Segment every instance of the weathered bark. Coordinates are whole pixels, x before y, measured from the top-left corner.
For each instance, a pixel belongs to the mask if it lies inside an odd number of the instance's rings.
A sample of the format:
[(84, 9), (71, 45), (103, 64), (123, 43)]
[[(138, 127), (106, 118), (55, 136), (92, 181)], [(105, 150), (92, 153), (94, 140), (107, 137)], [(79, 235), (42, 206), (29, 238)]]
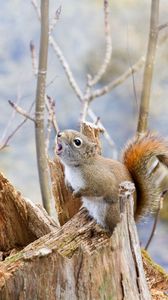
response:
[(42, 207), (41, 208), (34, 204), (29, 200), (22, 197), (20, 193), (16, 191), (6, 178), (0, 173), (0, 251), (10, 251), (11, 249), (23, 247), (27, 245), (36, 239), (56, 229), (56, 223), (51, 219)]

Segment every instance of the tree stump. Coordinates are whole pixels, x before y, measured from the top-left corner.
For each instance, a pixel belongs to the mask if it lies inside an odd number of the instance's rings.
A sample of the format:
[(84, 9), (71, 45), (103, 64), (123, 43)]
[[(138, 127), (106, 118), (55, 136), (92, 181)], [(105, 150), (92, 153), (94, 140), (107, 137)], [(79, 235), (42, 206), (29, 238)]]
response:
[[(139, 244), (135, 225), (133, 217), (133, 210), (131, 206), (132, 200), (132, 196), (128, 184), (121, 192), (121, 210), (125, 205), (128, 210), (121, 212), (121, 221), (116, 227), (111, 237), (92, 220), (88, 219), (87, 212), (83, 209), (81, 210), (60, 229), (54, 228), (47, 234), (32, 242), (20, 251), (14, 254), (9, 255), (5, 260), (0, 263), (0, 299), (49, 299), (81, 299), (124, 299), (137, 300), (142, 299), (146, 300), (151, 299), (146, 282), (143, 269)], [(18, 200), (18, 193), (15, 198), (14, 203)], [(17, 214), (19, 219), (22, 208)], [(26, 226), (24, 229), (26, 235)], [(30, 243), (28, 238), (27, 243)]]

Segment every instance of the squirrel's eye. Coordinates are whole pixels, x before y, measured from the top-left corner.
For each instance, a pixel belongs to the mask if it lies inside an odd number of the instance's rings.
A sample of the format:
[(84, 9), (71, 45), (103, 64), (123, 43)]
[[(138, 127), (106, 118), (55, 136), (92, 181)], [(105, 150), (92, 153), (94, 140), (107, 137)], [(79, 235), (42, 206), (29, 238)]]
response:
[(82, 143), (81, 139), (77, 138), (73, 140), (75, 141), (74, 142), (75, 146), (80, 147)]

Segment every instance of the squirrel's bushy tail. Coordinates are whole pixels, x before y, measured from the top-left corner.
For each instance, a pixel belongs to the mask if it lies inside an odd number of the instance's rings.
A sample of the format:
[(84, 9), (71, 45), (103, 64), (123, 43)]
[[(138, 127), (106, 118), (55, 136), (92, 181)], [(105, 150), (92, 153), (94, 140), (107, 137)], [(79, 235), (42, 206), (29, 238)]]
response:
[(151, 133), (147, 133), (146, 135), (139, 139), (134, 139), (129, 142), (124, 151), (123, 156), (123, 162), (127, 167), (134, 181), (136, 187), (137, 195), (135, 214), (135, 218), (137, 219), (142, 216), (146, 213), (154, 210), (154, 208), (158, 207), (160, 199), (168, 189), (168, 142), (156, 135)]

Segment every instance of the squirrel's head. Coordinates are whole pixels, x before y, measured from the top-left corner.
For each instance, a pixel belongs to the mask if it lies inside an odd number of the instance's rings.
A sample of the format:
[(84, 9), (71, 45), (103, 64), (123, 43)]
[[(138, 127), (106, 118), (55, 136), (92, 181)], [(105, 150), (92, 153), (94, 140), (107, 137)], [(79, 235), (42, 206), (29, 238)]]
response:
[(83, 163), (87, 163), (93, 157), (94, 157), (97, 151), (97, 144), (89, 140), (86, 136), (81, 133), (77, 131), (71, 130), (64, 130), (66, 131), (59, 132), (57, 135), (57, 143), (56, 150), (57, 156), (58, 154), (60, 158), (63, 163), (64, 164), (78, 166), (76, 165), (80, 165)]

